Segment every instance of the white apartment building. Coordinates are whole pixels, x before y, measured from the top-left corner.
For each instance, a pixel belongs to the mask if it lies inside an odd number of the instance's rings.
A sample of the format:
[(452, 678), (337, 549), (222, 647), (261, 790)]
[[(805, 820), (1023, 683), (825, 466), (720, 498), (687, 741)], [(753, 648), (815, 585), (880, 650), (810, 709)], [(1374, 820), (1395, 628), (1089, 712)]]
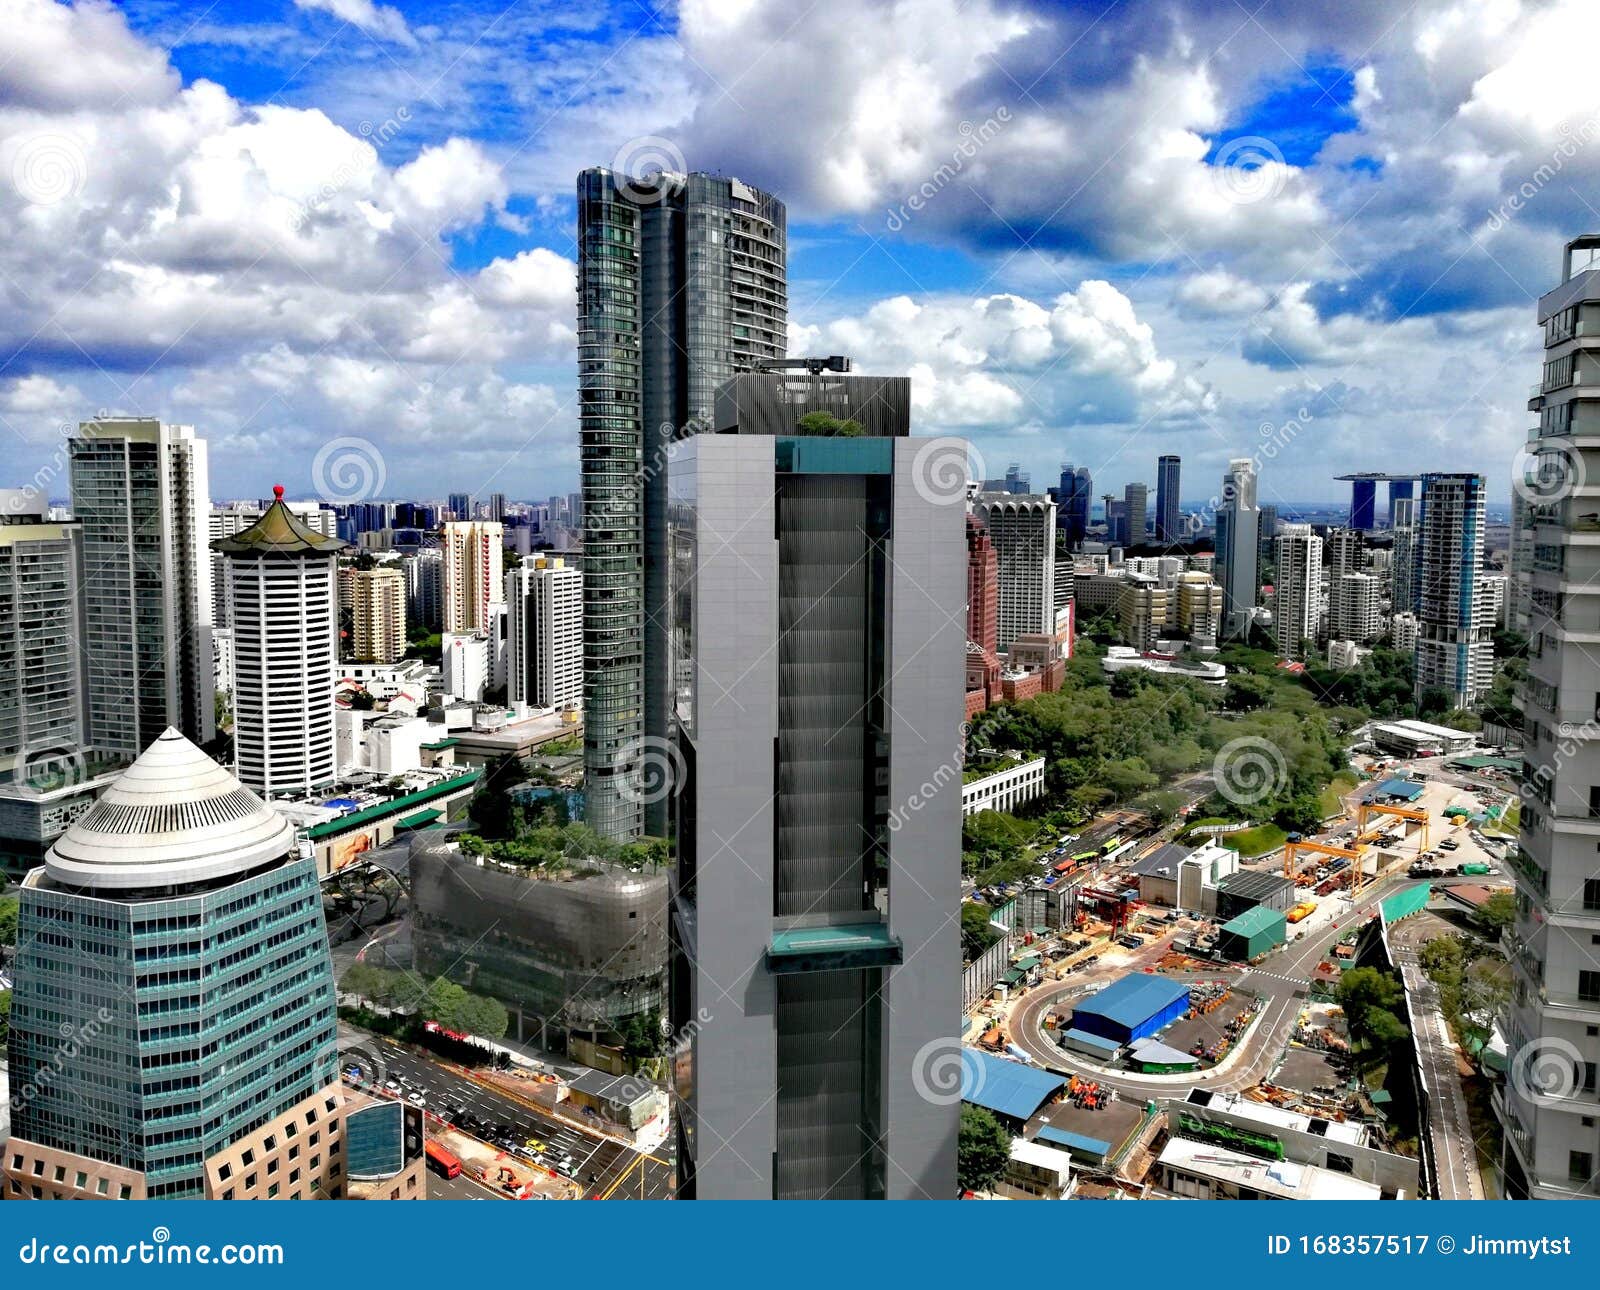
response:
[(1018, 636), (1055, 634), (1055, 545), (1056, 505), (1047, 496), (980, 492), (973, 499), (972, 512), (986, 527), (997, 556), (999, 601), (997, 652), (1004, 656)]
[(1044, 790), (1044, 757), (1038, 757), (1001, 770), (964, 784), (962, 791), (962, 815), (969, 816), (987, 810), (1013, 812), (1017, 806), (1041, 796)]
[(561, 709), (581, 707), (583, 690), (583, 637), (582, 574), (559, 557), (538, 557), (507, 573), (504, 586), (508, 612), (507, 653), (508, 699), (512, 704)]
[(1303, 642), (1317, 639), (1322, 595), (1323, 543), (1306, 524), (1280, 524), (1274, 545), (1276, 572), (1273, 623), (1277, 654), (1284, 659), (1301, 658)]

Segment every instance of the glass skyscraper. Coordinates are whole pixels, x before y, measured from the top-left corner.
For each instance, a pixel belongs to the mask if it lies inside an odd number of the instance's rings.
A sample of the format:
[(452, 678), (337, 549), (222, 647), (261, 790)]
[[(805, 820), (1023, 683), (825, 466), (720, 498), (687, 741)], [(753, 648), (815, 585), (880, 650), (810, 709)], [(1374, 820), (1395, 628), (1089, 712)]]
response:
[[(3, 1152), (7, 1197), (181, 1198), (231, 1194), (287, 1195), (296, 1184), (308, 1195), (339, 1195), (338, 1155), (294, 1148), (294, 1166), (269, 1166), (274, 1122), (296, 1113), (279, 1137), (316, 1142), (339, 1125), (324, 1100), (337, 1079), (335, 988), (314, 860), (298, 855), (290, 824), (176, 731), (168, 729), (56, 843), (22, 886), (9, 1041), (12, 1135)], [(246, 1160), (216, 1166), (236, 1144), (264, 1131), (260, 1177), (245, 1171)], [(313, 1137), (300, 1120), (329, 1110)]]
[(666, 804), (641, 786), (641, 764), (660, 755), (665, 745), (671, 689), (666, 602), (666, 448), (675, 434), (705, 427), (711, 420), (715, 388), (733, 373), (786, 354), (786, 214), (782, 202), (735, 179), (714, 175), (661, 173), (640, 181), (597, 167), (580, 173), (578, 184), (579, 300), (579, 387), (583, 525), (586, 819), (601, 835), (615, 840), (666, 832)]

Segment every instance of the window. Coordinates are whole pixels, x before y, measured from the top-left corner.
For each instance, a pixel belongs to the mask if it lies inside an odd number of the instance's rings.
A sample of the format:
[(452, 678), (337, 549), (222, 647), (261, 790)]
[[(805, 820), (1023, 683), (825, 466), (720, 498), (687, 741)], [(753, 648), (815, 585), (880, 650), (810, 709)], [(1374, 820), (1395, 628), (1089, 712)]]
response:
[(267, 1198), (272, 1199), (278, 1196), (280, 1189), (279, 1184), (273, 1183), (268, 1186)]
[(96, 1194), (100, 1196), (105, 1196), (108, 1194), (109, 1180), (103, 1177), (96, 1180)]
[(222, 1181), (226, 1181), (232, 1176), (232, 1167), (230, 1163), (224, 1162), (218, 1167), (218, 1178)]
[(1600, 1002), (1600, 971), (1592, 970), (1580, 970), (1578, 974), (1578, 993), (1581, 1000), (1585, 1002)]
[(1569, 1179), (1576, 1182), (1587, 1183), (1591, 1178), (1593, 1171), (1592, 1153), (1585, 1151), (1569, 1151)]
[(1583, 886), (1583, 905), (1585, 910), (1600, 910), (1600, 878), (1585, 879)]

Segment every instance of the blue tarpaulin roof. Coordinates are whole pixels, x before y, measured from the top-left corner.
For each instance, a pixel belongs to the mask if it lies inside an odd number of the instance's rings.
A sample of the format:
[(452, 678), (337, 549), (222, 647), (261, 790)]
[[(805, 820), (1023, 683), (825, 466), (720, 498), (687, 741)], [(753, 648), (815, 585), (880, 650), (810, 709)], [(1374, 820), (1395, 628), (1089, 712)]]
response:
[(1096, 1160), (1102, 1160), (1111, 1153), (1112, 1143), (1046, 1125), (1040, 1128), (1036, 1136), (1036, 1140), (1062, 1146)]
[(1190, 987), (1161, 977), (1135, 974), (1123, 977), (1103, 990), (1080, 1001), (1074, 1008), (1074, 1020), (1086, 1015), (1103, 1016), (1121, 1026), (1135, 1028), (1179, 999), (1188, 1000)]
[(1414, 801), (1424, 793), (1424, 785), (1406, 779), (1392, 778), (1380, 782), (1376, 789), (1376, 795), (1398, 797), (1408, 801)]
[(962, 1100), (1016, 1120), (1025, 1121), (1065, 1084), (1065, 1079), (1061, 1076), (970, 1048), (962, 1048)]

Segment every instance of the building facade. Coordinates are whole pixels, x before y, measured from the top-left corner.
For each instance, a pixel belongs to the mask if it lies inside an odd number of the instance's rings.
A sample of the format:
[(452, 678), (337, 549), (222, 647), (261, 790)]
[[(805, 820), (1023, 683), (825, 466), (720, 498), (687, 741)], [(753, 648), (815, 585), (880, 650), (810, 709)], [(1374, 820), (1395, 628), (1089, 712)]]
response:
[(973, 500), (973, 513), (984, 526), (995, 551), (998, 568), (998, 606), (997, 651), (1004, 654), (1019, 636), (1055, 634), (1055, 505), (1047, 496), (1003, 493), (979, 493)]
[(247, 787), (262, 794), (303, 794), (331, 783), (336, 776), (334, 691), (338, 654), (337, 561), (347, 543), (310, 530), (284, 505), (278, 485), (277, 498), (254, 526), (212, 544), (223, 555), (234, 656), (233, 735), (236, 774)]
[(1091, 473), (1087, 467), (1074, 467), (1069, 463), (1064, 463), (1061, 471), (1058, 498), (1058, 523), (1069, 549), (1073, 549), (1085, 540), (1088, 530), (1093, 502), (1093, 485)]
[(1125, 486), (1123, 502), (1126, 530), (1125, 543), (1130, 546), (1141, 546), (1147, 541), (1148, 510), (1148, 486), (1143, 483), (1130, 483)]
[(665, 833), (665, 806), (640, 790), (640, 772), (667, 735), (672, 686), (668, 627), (665, 470), (668, 444), (677, 433), (710, 424), (716, 388), (726, 377), (787, 353), (786, 212), (781, 201), (734, 178), (698, 173), (634, 179), (596, 167), (578, 178), (579, 399), (584, 557), (586, 820), (603, 836), (618, 840)]
[(1220, 501), (1215, 518), (1216, 544), (1216, 576), (1224, 596), (1223, 632), (1226, 637), (1234, 638), (1246, 635), (1258, 601), (1260, 586), (1258, 570), (1259, 514), (1257, 507), (1257, 480), (1254, 462), (1249, 459), (1234, 459), (1224, 476)]
[[(291, 825), (176, 731), (167, 730), (58, 841), (22, 887), (9, 1042), (13, 1133), (3, 1152), (7, 1199), (51, 1195), (129, 1199), (222, 1196), (232, 1188), (268, 1195), (267, 1162), (222, 1172), (211, 1168), (237, 1144), (312, 1105), (339, 1098), (333, 973), (314, 864), (298, 854)], [(301, 1120), (305, 1157), (276, 1165), (270, 1195), (339, 1196), (344, 1180), (338, 1146), (325, 1143)], [(340, 1118), (336, 1102), (322, 1125)]]
[(1517, 920), (1506, 936), (1513, 976), (1512, 997), (1501, 1020), (1513, 1074), (1497, 1091), (1494, 1106), (1504, 1131), (1503, 1161), (1506, 1195), (1539, 1199), (1600, 1197), (1600, 1097), (1592, 1074), (1600, 1065), (1600, 972), (1593, 943), (1600, 934), (1600, 881), (1596, 868), (1596, 817), (1600, 804), (1600, 740), (1596, 739), (1595, 696), (1600, 693), (1600, 658), (1589, 643), (1600, 631), (1600, 547), (1592, 500), (1577, 491), (1586, 478), (1600, 478), (1600, 270), (1594, 264), (1600, 237), (1588, 236), (1567, 245), (1562, 283), (1539, 300), (1538, 321), (1544, 333), (1544, 376), (1528, 407), (1538, 414), (1538, 470), (1548, 495), (1531, 497), (1527, 516), (1533, 539), (1530, 579), (1531, 633), (1527, 678), (1517, 693), (1524, 716), (1525, 749), (1518, 846), (1510, 864), (1516, 878)]
[(399, 661), (407, 647), (407, 600), (404, 572), (396, 566), (352, 570), (350, 584), (352, 634), (351, 653), (357, 661), (386, 663)]
[(1276, 579), (1273, 618), (1276, 649), (1279, 656), (1286, 659), (1302, 658), (1305, 653), (1304, 643), (1317, 641), (1321, 606), (1323, 563), (1323, 543), (1306, 524), (1280, 524), (1275, 542)]
[(207, 445), (190, 426), (171, 425), (152, 418), (103, 418), (81, 423), (78, 434), (68, 441), (73, 516), (81, 526), (85, 577), (82, 652), (86, 667), (87, 743), (106, 754), (131, 760), (170, 724), (202, 744), (215, 734), (212, 653), (212, 567), (206, 546), (210, 505)]
[(1181, 467), (1181, 458), (1174, 454), (1164, 454), (1158, 458), (1155, 525), (1157, 542), (1171, 543), (1183, 540), (1184, 536), (1180, 528), (1180, 503), (1179, 498)]
[(508, 700), (514, 704), (567, 709), (581, 707), (583, 694), (583, 584), (581, 571), (567, 566), (561, 557), (537, 557), (506, 574), (506, 597), (508, 608)]
[(451, 632), (487, 631), (495, 606), (504, 604), (503, 545), (503, 526), (496, 522), (450, 522), (444, 526), (441, 541), (443, 609), (443, 630)]
[[(918, 1068), (934, 1051), (956, 1052), (961, 950), (952, 912), (959, 900), (960, 775), (948, 772), (961, 744), (964, 582), (962, 498), (931, 496), (917, 463), (941, 441), (909, 438), (910, 383), (905, 378), (737, 376), (718, 399), (717, 434), (688, 436), (673, 445), (670, 459), (677, 722), (670, 986), (674, 1032), (683, 1037), (675, 1062), (680, 1198), (945, 1198), (955, 1195), (956, 1106), (920, 1094)], [(861, 422), (858, 438), (796, 435), (798, 418), (816, 409)], [(1039, 522), (1053, 546), (1053, 505), (1011, 498)]]
[(1481, 588), (1485, 519), (1485, 479), (1474, 473), (1431, 473), (1422, 475), (1418, 510), (1417, 609), (1419, 632), (1416, 657), (1416, 691), (1419, 696), (1430, 689), (1447, 691), (1456, 707), (1471, 706), (1486, 693), (1493, 681), (1492, 618)]

